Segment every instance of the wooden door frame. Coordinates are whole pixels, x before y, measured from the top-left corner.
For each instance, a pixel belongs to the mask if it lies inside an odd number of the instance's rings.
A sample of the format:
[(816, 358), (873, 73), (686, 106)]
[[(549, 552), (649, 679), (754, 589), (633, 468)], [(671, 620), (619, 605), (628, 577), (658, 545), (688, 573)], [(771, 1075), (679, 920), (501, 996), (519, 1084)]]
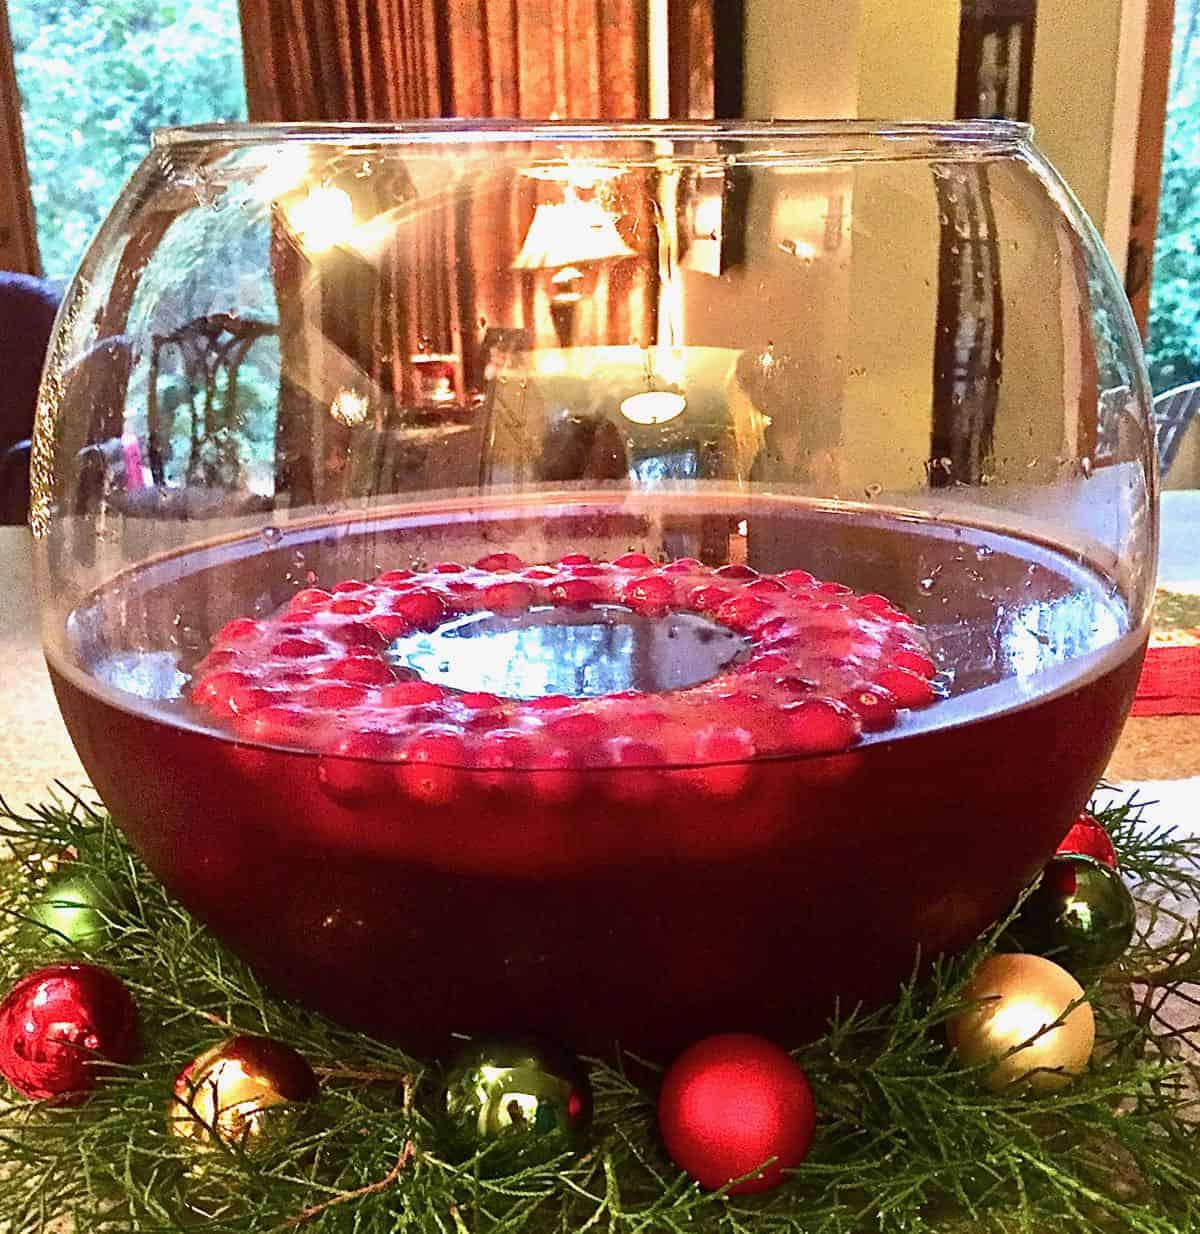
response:
[(11, 31), (6, 0), (0, 0), (0, 167), (4, 174), (0, 175), (0, 268), (35, 275), (42, 273), (25, 150), (20, 98), (16, 78)]
[(1166, 117), (1172, 61), (1174, 16), (1174, 0), (1147, 0), (1146, 24), (1139, 111), (1137, 147), (1134, 164), (1129, 236), (1125, 276), (1126, 289), (1140, 330), (1146, 336), (1153, 268), (1153, 258), (1159, 211)]

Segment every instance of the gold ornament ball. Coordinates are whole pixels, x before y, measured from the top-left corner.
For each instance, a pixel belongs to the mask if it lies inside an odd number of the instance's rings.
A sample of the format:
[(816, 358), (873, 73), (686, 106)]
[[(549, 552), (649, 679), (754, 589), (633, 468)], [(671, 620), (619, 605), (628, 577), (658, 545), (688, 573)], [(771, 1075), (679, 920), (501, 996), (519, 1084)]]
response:
[(970, 1067), (997, 1060), (982, 1082), (996, 1093), (1023, 1079), (1037, 1094), (1060, 1090), (1085, 1069), (1094, 1047), (1095, 1025), (1092, 1007), (1083, 999), (1084, 990), (1072, 976), (1057, 964), (1033, 954), (993, 955), (981, 963), (962, 994), (967, 1001), (985, 1000), (957, 1015), (946, 1024), (950, 1043), (962, 1063)]
[(269, 1038), (239, 1034), (199, 1055), (177, 1076), (170, 1105), (169, 1128), (174, 1135), (209, 1148), (218, 1143), (253, 1155), (279, 1142), (294, 1130), (318, 1095), (319, 1085), (310, 1065), (296, 1050)]

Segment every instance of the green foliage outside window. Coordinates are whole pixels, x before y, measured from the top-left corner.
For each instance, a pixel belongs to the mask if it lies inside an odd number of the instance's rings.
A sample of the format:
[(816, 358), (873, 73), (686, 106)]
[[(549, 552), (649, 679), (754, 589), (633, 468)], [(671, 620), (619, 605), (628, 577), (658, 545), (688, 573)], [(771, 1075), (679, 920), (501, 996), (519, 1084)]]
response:
[(1200, 379), (1200, 0), (1177, 0), (1172, 74), (1165, 137), (1162, 189), (1152, 285), (1148, 357), (1153, 387), (1159, 391)]
[(184, 123), (245, 118), (245, 99), (237, 0), (204, 0), (199, 4), (176, 0), (8, 0), (17, 71), (22, 96), (26, 145), (44, 269), (50, 278), (68, 279), (127, 178), (147, 151), (154, 128)]

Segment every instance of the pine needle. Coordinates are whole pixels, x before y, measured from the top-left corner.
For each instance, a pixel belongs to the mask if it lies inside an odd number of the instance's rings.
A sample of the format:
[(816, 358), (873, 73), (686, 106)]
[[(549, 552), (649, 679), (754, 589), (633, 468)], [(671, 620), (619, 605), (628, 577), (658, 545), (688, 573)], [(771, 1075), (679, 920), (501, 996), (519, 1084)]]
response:
[[(146, 1056), (102, 1085), (84, 1106), (64, 1110), (13, 1099), (0, 1107), (0, 1225), (5, 1234), (44, 1234), (66, 1216), (78, 1234), (182, 1234), (202, 1224), (208, 1234), (397, 1234), (575, 1234), (589, 1230), (620, 1234), (1079, 1234), (1083, 1230), (1168, 1234), (1200, 1229), (1200, 1139), (1195, 1068), (1200, 1046), (1200, 842), (1143, 822), (1136, 798), (1101, 811), (1142, 908), (1139, 935), (1124, 958), (1090, 990), (1102, 1043), (1090, 1072), (1058, 1095), (992, 1094), (945, 1049), (943, 1026), (975, 964), (994, 947), (1002, 922), (963, 957), (938, 963), (881, 1012), (844, 1017), (796, 1054), (813, 1084), (820, 1121), (811, 1154), (775, 1192), (745, 1198), (702, 1192), (671, 1164), (656, 1137), (653, 1085), (629, 1078), (654, 1074), (638, 1060), (591, 1061), (597, 1120), (586, 1152), (528, 1165), (501, 1141), (464, 1161), (442, 1142), (436, 1117), (437, 1076), (418, 1059), (268, 995), (251, 972), (171, 900), (138, 860), (105, 814), (67, 795), (19, 817), (0, 803), (0, 831), (17, 856), (1, 870), (4, 989), (30, 968), (72, 956), (109, 967), (136, 993), (146, 1031)], [(167, 1103), (174, 1077), (186, 1062), (233, 1030), (269, 1034), (303, 1052), (321, 1077), (321, 1097), (314, 1118), (264, 1156), (205, 1150), (167, 1133)], [(93, 951), (70, 951), (27, 923), (46, 856), (71, 847), (82, 870), (118, 889), (112, 929)]]

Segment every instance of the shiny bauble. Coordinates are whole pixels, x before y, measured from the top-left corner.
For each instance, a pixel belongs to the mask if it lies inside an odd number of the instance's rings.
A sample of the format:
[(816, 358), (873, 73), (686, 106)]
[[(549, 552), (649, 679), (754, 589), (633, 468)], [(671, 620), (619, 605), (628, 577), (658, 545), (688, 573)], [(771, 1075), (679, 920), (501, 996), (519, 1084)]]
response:
[(1070, 854), (1054, 857), (1046, 866), (1040, 883), (1028, 898), (1005, 935), (1004, 945), (1050, 959), (1083, 980), (1092, 977), (1123, 954), (1132, 939), (1136, 921), (1136, 908), (1128, 888), (1115, 870), (1088, 856)]
[(196, 1057), (176, 1078), (169, 1110), (170, 1133), (207, 1149), (218, 1145), (255, 1155), (285, 1141), (303, 1121), (320, 1093), (317, 1079), (309, 1063), (294, 1049), (270, 1038), (238, 1034)]
[(747, 1034), (721, 1034), (702, 1040), (679, 1055), (664, 1077), (658, 1104), (659, 1130), (668, 1153), (677, 1166), (710, 1191), (720, 1188), (736, 1179), (744, 1179), (728, 1189), (730, 1194), (748, 1194), (772, 1189), (784, 1181), (784, 1170), (800, 1163), (808, 1153), (815, 1125), (815, 1104), (805, 1073), (784, 1050), (765, 1039)]
[(474, 1151), (502, 1138), (524, 1158), (547, 1158), (578, 1147), (592, 1119), (592, 1092), (584, 1067), (573, 1057), (540, 1043), (491, 1041), (473, 1043), (461, 1052), (445, 1077), (445, 1112), (453, 1136), (463, 1148)]
[(1036, 1093), (1053, 1092), (1065, 1086), (1086, 1068), (1095, 1043), (1095, 1018), (1081, 986), (1066, 970), (1040, 956), (1021, 954), (994, 955), (983, 961), (962, 993), (964, 1000), (974, 1004), (947, 1021), (947, 1036), (959, 1060), (968, 1068), (994, 1062), (981, 1081), (994, 1093), (1022, 1080)]
[(114, 892), (105, 880), (68, 862), (64, 867), (52, 875), (31, 906), (22, 929), (24, 940), (52, 947), (87, 948), (102, 944), (110, 927), (116, 903)]
[(1115, 848), (1107, 831), (1091, 813), (1085, 811), (1080, 813), (1058, 847), (1057, 854), (1075, 854), (1091, 857), (1114, 871), (1118, 865)]
[(61, 964), (38, 969), (19, 980), (0, 1004), (0, 1074), (16, 1089), (30, 1099), (76, 1105), (99, 1083), (109, 1063), (124, 1064), (134, 1061), (140, 1047), (137, 1008), (127, 988), (115, 975), (101, 968), (80, 964)]

